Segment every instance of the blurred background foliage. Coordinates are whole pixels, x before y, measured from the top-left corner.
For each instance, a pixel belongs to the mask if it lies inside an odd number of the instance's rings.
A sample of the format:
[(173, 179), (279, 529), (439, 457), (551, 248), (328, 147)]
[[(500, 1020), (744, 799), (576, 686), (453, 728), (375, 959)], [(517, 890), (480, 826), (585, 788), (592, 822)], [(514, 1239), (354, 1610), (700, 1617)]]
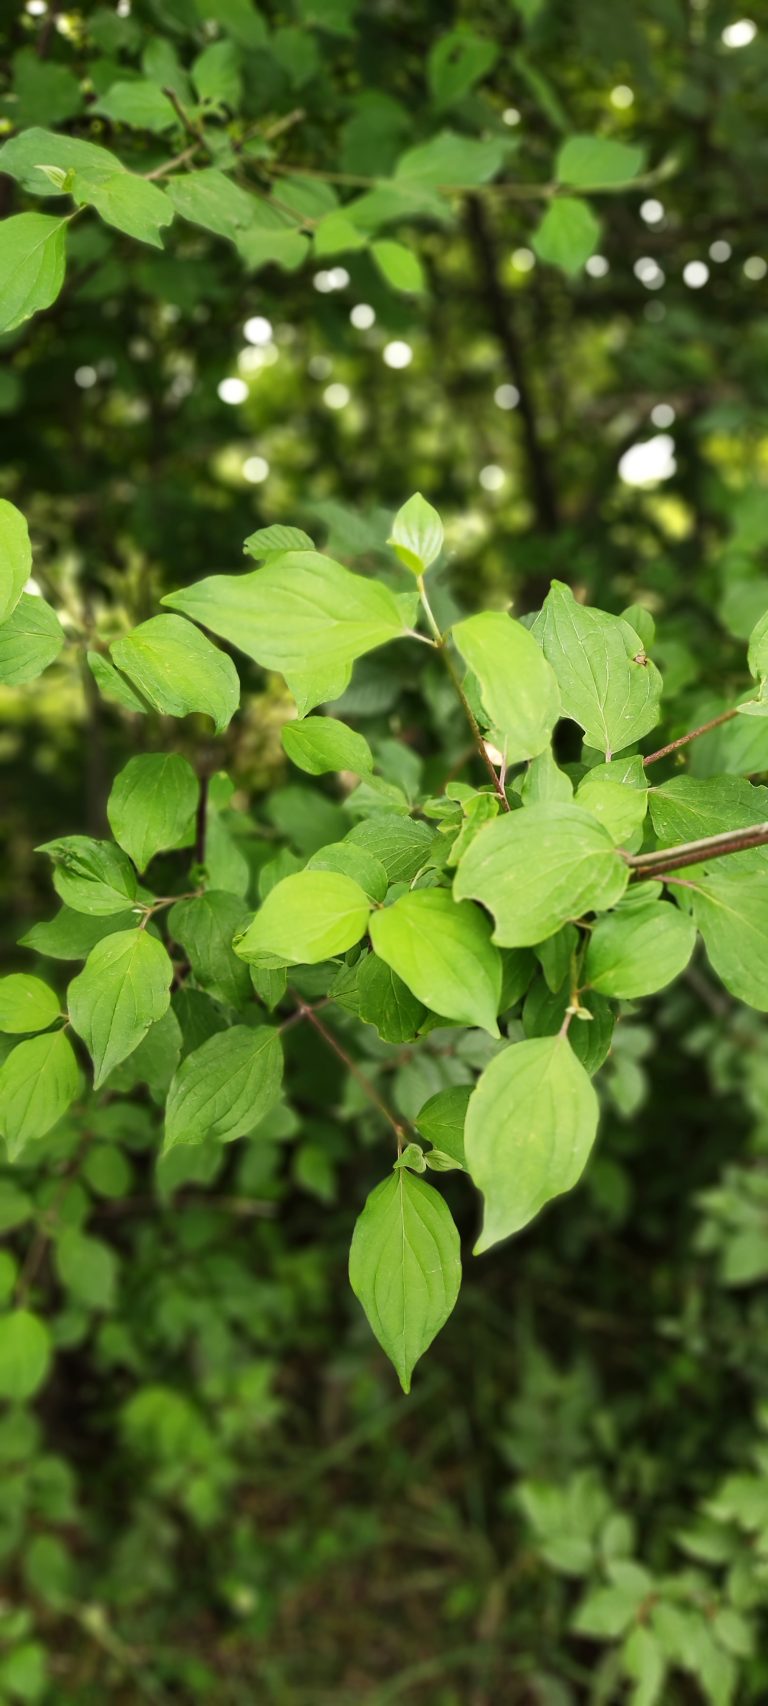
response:
[[(2, 1421), (0, 1700), (87, 1706), (100, 1701), (453, 1706), (764, 1702), (768, 1695), (768, 1216), (765, 1019), (732, 1003), (696, 964), (687, 979), (617, 1030), (598, 1153), (580, 1189), (513, 1244), (467, 1266), (460, 1305), (403, 1399), (346, 1286), (346, 1254), (354, 1214), (379, 1173), (379, 1130), (353, 1084), (313, 1034), (290, 1034), (292, 1107), (255, 1141), (153, 1165), (159, 1116), (150, 1089), (61, 1125), (40, 1144), (41, 1166), (0, 1174), (0, 1289), (49, 1315), (58, 1350), (53, 1374), (33, 1407), (10, 1405)], [(4, 7), (7, 81), (0, 107), (4, 129), (46, 124), (116, 145), (110, 122), (88, 116), (95, 97), (169, 51), (186, 63), (202, 15), (235, 32), (254, 121), (279, 136), (278, 159), (295, 170), (373, 179), (437, 127), (504, 139), (507, 183), (457, 197), (446, 218), (403, 221), (427, 280), (422, 294), (393, 291), (366, 253), (250, 276), (227, 243), (187, 226), (158, 254), (86, 222), (72, 232), (73, 272), (56, 306), (2, 342), (0, 491), (30, 518), (38, 587), (62, 615), (71, 642), (54, 667), (23, 689), (0, 687), (6, 850), (0, 877), (9, 968), (31, 963), (13, 944), (53, 908), (36, 844), (70, 830), (102, 831), (109, 782), (131, 753), (173, 742), (199, 760), (202, 726), (137, 719), (99, 700), (82, 654), (154, 612), (163, 591), (238, 564), (242, 538), (274, 520), (297, 524), (357, 566), (381, 562), (391, 512), (418, 486), (445, 516), (449, 552), (436, 597), (442, 608), (536, 607), (553, 575), (611, 611), (638, 602), (654, 613), (674, 735), (728, 704), (744, 682), (743, 641), (768, 601), (768, 247), (766, 241), (768, 19), (741, 19), (725, 1), (511, 0), (265, 4), (271, 52), (241, 42), (246, 6), (155, 0), (74, 9), (34, 0)], [(288, 772), (278, 733), (292, 706), (281, 684), (241, 660), (243, 714), (212, 756), (235, 780), (229, 831), (246, 864), (283, 845), (301, 857), (345, 822), (334, 781), (309, 789)], [(600, 200), (598, 249), (573, 278), (540, 262), (530, 245), (541, 204), (525, 188), (547, 180), (561, 135), (572, 129), (644, 144), (652, 180)], [(467, 754), (444, 687), (430, 672), (404, 676), (397, 649), (360, 662), (340, 711), (378, 739), (398, 734), (438, 784)], [(468, 1074), (444, 1029), (414, 1049), (356, 1039), (415, 1112), (429, 1093)], [(695, 748), (694, 768), (768, 773), (766, 724), (743, 718)], [(477, 75), (439, 92), (434, 50), (454, 28), (486, 47)], [(50, 1216), (93, 1241), (76, 1286), (51, 1256)], [(0, 178), (4, 213), (29, 205), (10, 178)], [(657, 1675), (649, 1637), (673, 1666)], [(147, 147), (117, 128), (122, 153)]]

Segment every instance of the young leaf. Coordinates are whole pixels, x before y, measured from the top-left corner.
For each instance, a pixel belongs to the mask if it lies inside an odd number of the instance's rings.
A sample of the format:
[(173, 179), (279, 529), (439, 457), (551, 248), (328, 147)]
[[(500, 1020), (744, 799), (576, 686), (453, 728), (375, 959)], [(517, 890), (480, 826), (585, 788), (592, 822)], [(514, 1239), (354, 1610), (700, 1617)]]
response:
[(466, 619), (453, 627), (452, 636), (464, 660), (477, 679), (483, 705), (493, 728), (502, 736), (507, 760), (511, 765), (535, 757), (548, 749), (552, 731), (560, 715), (560, 696), (556, 676), (531, 633), (518, 622), (503, 613), (485, 612)]
[(540, 260), (558, 267), (569, 276), (577, 275), (597, 248), (601, 227), (589, 205), (581, 199), (559, 196), (550, 203), (531, 240), (532, 246)]
[(48, 1329), (39, 1317), (24, 1309), (16, 1309), (0, 1317), (0, 1397), (19, 1403), (33, 1396), (45, 1380), (51, 1361), (51, 1347)]
[(380, 902), (384, 900), (389, 884), (386, 870), (382, 862), (365, 848), (357, 846), (347, 840), (318, 849), (308, 861), (306, 869), (336, 871), (350, 877), (362, 888), (372, 901)]
[(764, 874), (735, 872), (719, 867), (700, 878), (698, 866), (686, 876), (685, 898), (690, 904), (695, 922), (702, 935), (710, 962), (728, 990), (739, 999), (761, 1012), (768, 1012), (768, 893)]
[(576, 803), (597, 818), (605, 827), (616, 845), (625, 847), (640, 832), (646, 816), (648, 799), (648, 779), (640, 755), (594, 766), (584, 777), (576, 792)]
[(100, 916), (125, 911), (135, 899), (137, 890), (136, 874), (126, 854), (110, 842), (94, 840), (83, 835), (71, 835), (40, 845), (35, 851), (49, 853), (53, 863), (53, 882), (59, 896), (72, 910)]
[(231, 643), (266, 668), (302, 677), (311, 669), (341, 667), (403, 633), (406, 626), (394, 596), (387, 587), (350, 572), (341, 565), (313, 551), (292, 551), (268, 559), (262, 569), (236, 576), (215, 576), (166, 597), (161, 602), (181, 611)]
[(415, 1121), (416, 1128), (439, 1152), (451, 1158), (457, 1168), (465, 1168), (464, 1131), (468, 1104), (472, 1091), (469, 1085), (452, 1085), (429, 1098), (417, 1115)]
[(587, 1073), (577, 1059), (565, 1035), (514, 1043), (495, 1057), (486, 1068), (470, 1098), (465, 1125), (465, 1148), (468, 1171), (485, 1198), (484, 1224), (474, 1252), (480, 1253), (526, 1225), (550, 1199), (572, 1188), (580, 1176), (595, 1139), (598, 1117), (598, 1102)]
[(449, 1211), (439, 1193), (406, 1170), (399, 1170), (372, 1191), (355, 1226), (349, 1260), (350, 1283), (365, 1312), (374, 1335), (394, 1365), (404, 1391), (409, 1393), (413, 1368), (447, 1320), (455, 1304), (461, 1281), (459, 1237)]
[(623, 619), (577, 603), (567, 585), (555, 580), (532, 629), (559, 681), (563, 713), (582, 727), (587, 744), (604, 752), (607, 758), (646, 735), (658, 720), (662, 684), (657, 668), (647, 658), (638, 635)]
[(56, 299), (63, 284), (66, 258), (66, 221), (35, 213), (23, 213), (4, 219), (2, 228), (3, 239), (0, 251), (0, 332), (7, 332), (22, 323), (34, 313), (46, 308)]
[(0, 1129), (7, 1142), (9, 1159), (14, 1160), (29, 1140), (41, 1137), (62, 1117), (79, 1092), (81, 1076), (71, 1044), (64, 1031), (58, 1030), (23, 1041), (16, 1045), (0, 1067)]
[(110, 650), (114, 662), (154, 709), (166, 714), (180, 717), (193, 712), (201, 712), (211, 716), (218, 734), (227, 727), (239, 704), (239, 680), (233, 662), (188, 622), (176, 616), (164, 615), (149, 619), (112, 644)]
[(415, 493), (401, 508), (395, 517), (391, 534), (387, 542), (392, 546), (400, 561), (417, 576), (421, 576), (439, 556), (443, 546), (444, 535), (442, 522), (438, 513), (419, 493)]
[(154, 1022), (162, 1017), (169, 1005), (173, 967), (164, 946), (144, 930), (136, 928), (108, 936), (91, 950), (83, 970), (69, 985), (68, 1000), (71, 1024), (85, 1042), (94, 1061), (94, 1087), (99, 1088), (113, 1068), (133, 1052)]
[(622, 907), (598, 920), (590, 935), (583, 975), (585, 983), (604, 995), (619, 999), (634, 999), (652, 994), (668, 985), (685, 969), (695, 946), (696, 932), (692, 919), (668, 902), (654, 901), (644, 906)]
[(458, 1022), (484, 1027), (494, 1037), (498, 1036), (497, 1016), (502, 982), (501, 957), (491, 941), (490, 925), (480, 910), (467, 901), (455, 901), (448, 890), (432, 888), (410, 892), (373, 915), (369, 928), (375, 952), (400, 976), (415, 996), (434, 1012)]
[(496, 924), (493, 940), (506, 948), (537, 944), (586, 912), (606, 910), (616, 904), (627, 885), (629, 870), (605, 829), (594, 818), (575, 805), (557, 804), (527, 807), (494, 820), (482, 829), (460, 861), (454, 882), (456, 899), (471, 897), (481, 902), (493, 914)]
[(408, 294), (419, 294), (425, 290), (426, 282), (422, 266), (417, 255), (402, 243), (391, 239), (382, 239), (372, 243), (371, 252), (384, 280), (395, 290)]
[(0, 624), (5, 623), (18, 603), (32, 571), (32, 556), (26, 519), (16, 507), (5, 499), (0, 499)]
[(109, 178), (92, 181), (87, 174), (76, 174), (70, 191), (78, 205), (91, 205), (106, 223), (136, 239), (158, 248), (163, 248), (160, 230), (173, 222), (174, 208), (168, 197), (159, 186), (127, 171), (121, 170)]
[(18, 685), (35, 678), (57, 657), (63, 646), (65, 637), (57, 617), (51, 608), (42, 598), (22, 592), (11, 614), (0, 626), (0, 681), (8, 685)]
[(244, 552), (257, 560), (263, 560), (273, 555), (283, 554), (290, 551), (314, 551), (314, 540), (302, 530), (294, 526), (275, 524), (266, 528), (257, 530), (246, 538), (243, 547)]
[(107, 149), (62, 133), (35, 127), (20, 131), (0, 146), (0, 170), (16, 179), (28, 194), (44, 197), (60, 194), (45, 173), (45, 167), (54, 166), (66, 174), (70, 171), (85, 172), (91, 182), (108, 178), (122, 169), (120, 160)]
[(235, 945), (235, 952), (245, 960), (300, 964), (317, 963), (344, 952), (358, 942), (367, 929), (372, 904), (360, 885), (344, 874), (328, 871), (306, 870), (284, 878), (270, 892), (253, 920)]
[(558, 182), (578, 189), (589, 190), (616, 186), (628, 182), (641, 171), (645, 160), (645, 150), (610, 139), (585, 135), (573, 135), (565, 141), (558, 152), (555, 168), (555, 175)]
[(52, 989), (39, 978), (28, 974), (19, 973), (0, 978), (0, 1032), (20, 1034), (46, 1030), (60, 1015), (60, 1002)]
[(194, 817), (199, 795), (199, 783), (189, 763), (180, 754), (168, 753), (140, 755), (130, 759), (115, 779), (107, 805), (109, 823), (116, 840), (129, 855), (139, 871), (143, 872), (156, 853), (179, 846)]
[(289, 758), (303, 771), (315, 775), (345, 770), (362, 776), (373, 770), (373, 756), (365, 737), (332, 717), (312, 717), (300, 721), (284, 723), (281, 732), (282, 744)]
[(211, 889), (200, 896), (177, 902), (169, 912), (169, 934), (186, 952), (197, 983), (216, 998), (234, 1007), (240, 1007), (249, 997), (250, 981), (247, 968), (235, 954), (232, 944), (236, 932), (242, 929), (250, 909), (241, 897), (228, 892)]
[(277, 1031), (268, 1027), (235, 1026), (212, 1036), (183, 1061), (171, 1083), (166, 1110), (164, 1154), (178, 1144), (198, 1144), (208, 1137), (227, 1141), (250, 1132), (274, 1105), (279, 1096), (283, 1066), (282, 1049)]

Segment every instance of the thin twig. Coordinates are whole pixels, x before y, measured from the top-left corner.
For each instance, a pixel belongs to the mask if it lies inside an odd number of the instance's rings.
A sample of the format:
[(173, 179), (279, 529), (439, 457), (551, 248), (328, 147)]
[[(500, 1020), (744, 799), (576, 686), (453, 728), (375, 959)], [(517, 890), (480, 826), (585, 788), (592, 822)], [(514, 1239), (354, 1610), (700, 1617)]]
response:
[(495, 793), (499, 800), (503, 810), (507, 811), (511, 809), (500, 777), (488, 753), (483, 736), (450, 655), (447, 649), (445, 637), (442, 633), (432, 610), (422, 574), (418, 580), (421, 602), (435, 641), (436, 648), (441, 654), (453, 686), (461, 703), (471, 730), (477, 751), (493, 783)]
[(193, 159), (201, 143), (197, 139), (194, 143), (170, 160), (165, 162), (151, 171), (143, 175), (146, 181), (153, 181), (161, 178), (177, 169), (186, 165)]
[(297, 1003), (297, 1011), (310, 1022), (318, 1033), (346, 1067), (395, 1133), (399, 1154), (407, 1137), (407, 1125), (398, 1119), (381, 1097), (374, 1085), (360, 1069), (324, 1023), (317, 1015), (313, 1007), (303, 1001), (295, 990), (290, 990)]
[(717, 727), (731, 720), (737, 713), (737, 708), (734, 707), (692, 730), (647, 756), (643, 760), (643, 766), (647, 767)]
[(625, 861), (631, 868), (634, 876), (656, 876), (692, 865), (768, 844), (768, 821), (748, 827), (725, 832), (668, 848), (637, 855), (623, 854)]

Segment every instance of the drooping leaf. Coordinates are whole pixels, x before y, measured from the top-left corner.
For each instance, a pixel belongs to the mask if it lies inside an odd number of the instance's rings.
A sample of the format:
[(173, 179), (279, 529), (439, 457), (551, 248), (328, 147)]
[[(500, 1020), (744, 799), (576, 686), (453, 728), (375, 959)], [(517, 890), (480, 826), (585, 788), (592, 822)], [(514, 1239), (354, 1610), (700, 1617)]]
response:
[(247, 904), (240, 896), (224, 891), (210, 889), (202, 895), (177, 902), (169, 912), (169, 930), (171, 937), (185, 950), (197, 982), (214, 997), (237, 1008), (249, 997), (250, 983), (247, 968), (235, 954), (232, 944), (235, 933), (241, 930), (249, 912)]
[(107, 805), (110, 826), (117, 842), (128, 854), (139, 871), (143, 872), (156, 853), (179, 845), (194, 816), (199, 794), (199, 784), (191, 765), (178, 753), (143, 754), (130, 759), (115, 779)]
[(633, 999), (652, 994), (668, 985), (685, 969), (695, 946), (696, 930), (692, 920), (675, 906), (662, 901), (653, 901), (646, 905), (623, 907), (599, 919), (590, 935), (583, 975), (585, 982), (602, 994), (619, 999)]
[(388, 542), (401, 562), (419, 577), (437, 560), (443, 547), (444, 533), (441, 518), (433, 506), (426, 501), (420, 493), (415, 493), (401, 508), (395, 517)]
[(490, 925), (481, 911), (467, 901), (455, 901), (449, 891), (435, 888), (412, 891), (372, 916), (369, 930), (376, 953), (399, 975), (419, 1001), (441, 1016), (486, 1029), (493, 1036), (498, 1036), (497, 1014), (501, 992), (502, 971), (500, 955), (492, 943)]
[(115, 664), (155, 709), (165, 714), (181, 717), (194, 712), (203, 712), (212, 718), (216, 732), (220, 733), (227, 727), (239, 704), (239, 680), (232, 660), (217, 648), (190, 623), (177, 616), (160, 615), (141, 624), (124, 637), (114, 642), (110, 649)]
[(50, 306), (60, 292), (65, 277), (67, 221), (36, 213), (22, 213), (3, 220), (0, 250), (0, 333), (11, 330), (36, 313)]
[(240, 958), (256, 962), (295, 964), (316, 963), (344, 952), (360, 940), (368, 926), (371, 902), (359, 884), (343, 874), (330, 871), (306, 870), (284, 878), (270, 892), (253, 920), (234, 946)]
[(99, 1088), (112, 1069), (128, 1056), (139, 1044), (151, 1025), (162, 1017), (169, 1005), (173, 967), (163, 944), (142, 929), (135, 928), (107, 936), (91, 950), (83, 970), (69, 985), (68, 1000), (71, 1022), (88, 1047), (94, 1063), (94, 1087)]
[(562, 713), (582, 727), (587, 744), (605, 753), (607, 759), (644, 736), (658, 721), (662, 681), (654, 664), (648, 659), (638, 635), (623, 619), (578, 603), (566, 584), (555, 580), (532, 629), (557, 677), (562, 701)]
[(403, 243), (390, 239), (379, 239), (371, 244), (371, 252), (378, 268), (386, 282), (395, 290), (408, 294), (419, 294), (426, 289), (426, 280), (418, 255)]
[(48, 1328), (38, 1316), (23, 1308), (18, 1308), (0, 1317), (0, 1397), (18, 1403), (32, 1397), (45, 1380), (51, 1362), (51, 1346)]
[(454, 882), (454, 893), (458, 899), (473, 897), (485, 905), (495, 918), (494, 941), (505, 947), (535, 945), (586, 912), (606, 910), (618, 902), (628, 882), (629, 870), (605, 829), (595, 819), (575, 805), (555, 804), (527, 807), (494, 820), (482, 829), (460, 861)]
[(598, 246), (601, 226), (588, 203), (575, 197), (560, 196), (550, 202), (531, 240), (532, 246), (540, 260), (558, 267), (570, 277), (579, 273)]
[(0, 1129), (7, 1142), (9, 1158), (14, 1161), (28, 1141), (41, 1137), (63, 1116), (79, 1092), (81, 1076), (71, 1044), (63, 1031), (59, 1030), (24, 1040), (16, 1045), (0, 1067)]
[(284, 724), (281, 731), (282, 745), (292, 762), (309, 774), (318, 775), (333, 771), (348, 771), (362, 776), (373, 770), (373, 756), (365, 737), (338, 720), (330, 717), (312, 717)]
[(485, 1198), (483, 1229), (475, 1247), (478, 1254), (526, 1225), (550, 1199), (572, 1188), (581, 1174), (597, 1134), (598, 1102), (587, 1073), (577, 1059), (565, 1035), (514, 1043), (495, 1057), (485, 1069), (470, 1098), (465, 1125), (465, 1148), (468, 1171)]
[(268, 559), (264, 568), (237, 576), (213, 576), (162, 600), (235, 645), (266, 668), (303, 677), (310, 668), (342, 666), (403, 633), (405, 625), (394, 597), (387, 587), (354, 574), (317, 552), (290, 552)]
[(630, 181), (642, 170), (645, 159), (645, 150), (613, 139), (586, 135), (575, 135), (567, 138), (557, 153), (555, 175), (558, 182), (578, 189), (589, 190), (616, 186)]
[(10, 615), (0, 624), (0, 681), (8, 685), (18, 685), (35, 678), (57, 657), (64, 644), (65, 637), (57, 617), (51, 608), (42, 598), (22, 592)]
[(18, 603), (32, 571), (32, 556), (26, 519), (16, 507), (5, 499), (0, 499), (0, 624), (5, 623)]
[(404, 1391), (409, 1392), (413, 1368), (447, 1320), (455, 1304), (461, 1281), (459, 1237), (447, 1206), (439, 1193), (403, 1168), (381, 1183), (370, 1195), (355, 1227), (350, 1253), (349, 1273), (351, 1286), (363, 1308), (376, 1338), (394, 1365)]
[(718, 867), (701, 877), (698, 869), (687, 872), (686, 889), (680, 891), (690, 903), (694, 920), (703, 937), (709, 960), (728, 990), (740, 1000), (762, 1012), (768, 1012), (768, 889), (764, 874), (735, 872)]
[(268, 1027), (235, 1026), (213, 1035), (183, 1061), (174, 1076), (168, 1096), (166, 1111), (164, 1153), (178, 1144), (197, 1144), (209, 1137), (225, 1141), (247, 1134), (273, 1107), (279, 1096), (283, 1068), (282, 1049), (277, 1031)]
[(0, 1032), (22, 1034), (46, 1030), (60, 1014), (60, 1002), (54, 991), (41, 979), (26, 973), (14, 973), (0, 979)]
[(493, 727), (503, 737), (507, 761), (511, 764), (536, 757), (548, 748), (553, 728), (560, 714), (560, 696), (556, 676), (531, 633), (518, 622), (503, 613), (483, 612), (453, 626), (452, 636), (463, 658), (477, 679), (483, 705)]

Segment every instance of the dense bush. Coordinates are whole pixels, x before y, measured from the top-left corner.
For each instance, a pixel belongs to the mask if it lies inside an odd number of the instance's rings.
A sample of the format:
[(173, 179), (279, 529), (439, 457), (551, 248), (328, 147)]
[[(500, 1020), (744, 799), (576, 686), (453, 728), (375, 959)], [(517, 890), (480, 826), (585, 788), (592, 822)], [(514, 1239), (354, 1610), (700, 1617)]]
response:
[(768, 1364), (763, 1353), (768, 1244), (763, 1014), (768, 1011), (768, 604), (761, 113), (767, 49), (757, 28), (720, 7), (495, 4), (474, 10), (320, 1), (256, 10), (248, 0), (149, 0), (64, 13), (35, 0), (10, 23), (0, 151), (0, 408), (7, 439), (0, 510), (0, 673), (7, 808), (7, 973), (0, 981), (0, 1224), (0, 1452), (3, 1464), (0, 1702), (194, 1701), (519, 1703), (763, 1701), (766, 1691)]

